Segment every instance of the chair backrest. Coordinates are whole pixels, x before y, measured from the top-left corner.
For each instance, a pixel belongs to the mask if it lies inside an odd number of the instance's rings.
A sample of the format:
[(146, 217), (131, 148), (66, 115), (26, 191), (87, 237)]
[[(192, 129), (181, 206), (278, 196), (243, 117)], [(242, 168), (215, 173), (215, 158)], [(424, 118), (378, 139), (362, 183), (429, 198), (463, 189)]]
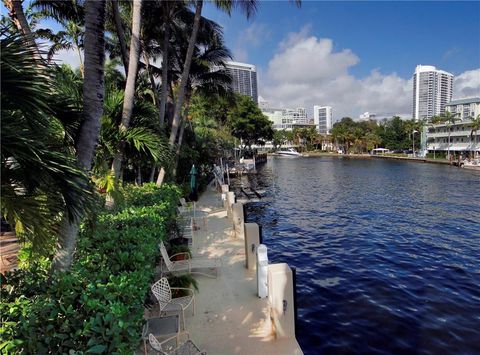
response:
[(170, 302), (172, 298), (171, 289), (168, 282), (167, 278), (163, 277), (161, 279), (154, 283), (151, 287), (152, 292), (158, 301), (160, 306), (160, 311), (162, 311)]
[(162, 240), (159, 245), (160, 245), (160, 249), (162, 257), (169, 271), (172, 271), (173, 265), (169, 257), (165, 246)]
[(151, 347), (158, 352), (163, 355), (169, 355), (164, 351), (163, 350), (162, 345), (153, 334), (150, 333), (148, 336), (149, 342)]

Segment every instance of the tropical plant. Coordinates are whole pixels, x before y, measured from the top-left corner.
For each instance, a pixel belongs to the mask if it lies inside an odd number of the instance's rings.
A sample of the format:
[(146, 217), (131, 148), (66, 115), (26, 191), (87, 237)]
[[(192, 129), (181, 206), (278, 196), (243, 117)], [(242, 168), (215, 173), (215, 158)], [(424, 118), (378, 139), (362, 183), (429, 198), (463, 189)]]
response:
[[(98, 139), (100, 130), (103, 107), (104, 85), (104, 70), (105, 46), (104, 33), (105, 11), (105, 0), (85, 0), (84, 66), (83, 103), (83, 109), (84, 119), (81, 126), (76, 143), (76, 150), (78, 165), (88, 173), (91, 169), (95, 149)], [(71, 264), (75, 248), (78, 231), (78, 226), (81, 215), (72, 221), (62, 220), (60, 237), (58, 245), (58, 249), (54, 259), (53, 266), (55, 269), (62, 270), (68, 269)]]
[[(135, 84), (137, 76), (137, 70), (140, 52), (140, 39), (141, 17), (141, 12), (142, 0), (133, 0), (132, 28), (128, 72), (125, 89), (125, 95), (123, 103), (122, 118), (119, 127), (120, 135), (129, 128), (134, 104), (135, 88), (136, 88)], [(115, 156), (112, 165), (112, 171), (116, 179), (120, 178), (125, 149), (125, 141), (121, 138), (117, 146)]]
[(73, 49), (77, 54), (80, 66), (80, 70), (83, 77), (83, 59), (82, 55), (83, 45), (84, 23), (84, 14), (83, 1), (76, 0), (72, 1), (65, 1), (57, 2), (45, 0), (37, 0), (32, 3), (32, 9), (40, 10), (35, 14), (36, 20), (48, 18), (55, 20), (63, 29), (55, 33), (50, 28), (44, 28), (35, 30), (35, 34), (39, 37), (49, 40), (52, 44), (47, 54), (47, 60), (51, 61), (52, 57), (60, 50), (68, 50)]
[(55, 83), (54, 72), (44, 63), (34, 60), (36, 50), (22, 35), (6, 36), (1, 35), (1, 66), (2, 88), (1, 99), (2, 103), (1, 112), (2, 121), (1, 142), (2, 181), (1, 188), (2, 215), (6, 216), (16, 228), (17, 232), (31, 242), (34, 249), (49, 253), (53, 252), (51, 242), (59, 236), (59, 221), (62, 217), (71, 222), (82, 216), (87, 209), (92, 193), (87, 178), (82, 169), (76, 165), (72, 140), (68, 138), (71, 133), (64, 122), (66, 116), (78, 118), (79, 114), (75, 107), (70, 106)]
[(449, 111), (445, 111), (445, 113), (440, 116), (440, 120), (441, 122), (446, 124), (446, 127), (448, 131), (448, 142), (447, 155), (447, 159), (450, 159), (451, 155), (450, 154), (451, 129), (451, 126), (455, 124), (456, 121), (458, 121), (458, 113), (453, 113)]
[(229, 124), (232, 131), (232, 135), (242, 140), (244, 146), (251, 148), (251, 144), (263, 144), (267, 141), (273, 139), (273, 132), (272, 123), (261, 111), (251, 98), (247, 96), (239, 95), (236, 104), (229, 114)]
[(471, 118), (472, 124), (471, 123), (470, 141), (472, 141), (474, 134), (475, 136), (474, 143), (475, 143), (473, 147), (474, 151), (474, 156), (476, 157), (478, 153), (477, 144), (478, 131), (480, 130), (480, 114), (478, 114), (475, 118)]

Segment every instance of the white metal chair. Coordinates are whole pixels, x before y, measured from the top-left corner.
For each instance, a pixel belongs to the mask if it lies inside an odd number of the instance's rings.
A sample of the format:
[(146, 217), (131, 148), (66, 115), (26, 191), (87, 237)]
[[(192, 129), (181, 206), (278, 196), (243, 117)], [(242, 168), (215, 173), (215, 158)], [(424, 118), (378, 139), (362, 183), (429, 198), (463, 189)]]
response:
[[(159, 245), (163, 261), (161, 265), (161, 269), (162, 275), (164, 272), (174, 273), (186, 273), (199, 274), (204, 275), (210, 277), (217, 277), (218, 269), (221, 265), (221, 260), (218, 258), (190, 258), (189, 253), (184, 252), (169, 256), (162, 240)], [(204, 273), (196, 270), (200, 270), (202, 269), (214, 269), (215, 275)], [(177, 255), (185, 255), (186, 259), (184, 260), (174, 261), (170, 260)], [(164, 263), (167, 269), (168, 270), (164, 271), (163, 269), (163, 265)]]
[[(181, 311), (183, 324), (183, 329), (185, 329), (185, 310), (191, 305), (193, 305), (193, 315), (195, 315), (195, 301), (194, 290), (189, 288), (171, 288), (168, 281), (166, 277), (163, 277), (151, 286), (151, 290), (157, 300), (159, 304), (159, 317), (164, 313), (175, 311)], [(189, 295), (180, 297), (172, 298), (172, 290), (180, 290), (187, 291)]]
[(168, 344), (173, 340), (178, 338), (176, 336), (166, 339), (160, 342), (153, 334), (149, 334), (149, 342), (151, 347), (156, 351), (163, 355), (204, 355), (208, 354), (204, 351), (201, 351), (189, 338), (189, 334), (186, 332), (183, 333), (187, 336), (187, 340), (179, 346), (174, 347)]

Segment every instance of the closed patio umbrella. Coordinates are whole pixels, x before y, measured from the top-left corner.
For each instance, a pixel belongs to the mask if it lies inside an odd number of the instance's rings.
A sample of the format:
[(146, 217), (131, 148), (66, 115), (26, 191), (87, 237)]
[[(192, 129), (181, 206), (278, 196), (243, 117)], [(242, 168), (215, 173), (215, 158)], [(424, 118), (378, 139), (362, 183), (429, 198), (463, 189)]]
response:
[(190, 178), (190, 186), (191, 192), (190, 196), (191, 200), (196, 201), (197, 201), (198, 198), (197, 193), (197, 178), (198, 172), (194, 164), (192, 167), (190, 173), (189, 172)]

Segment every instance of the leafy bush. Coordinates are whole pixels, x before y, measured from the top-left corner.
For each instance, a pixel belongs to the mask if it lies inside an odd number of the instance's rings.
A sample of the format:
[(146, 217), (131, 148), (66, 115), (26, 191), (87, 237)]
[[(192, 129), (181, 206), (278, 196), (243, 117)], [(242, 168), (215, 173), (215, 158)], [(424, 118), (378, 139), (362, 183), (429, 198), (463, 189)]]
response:
[(0, 352), (5, 353), (132, 353), (139, 343), (144, 313), (144, 305), (155, 271), (155, 266), (159, 257), (158, 242), (166, 238), (168, 226), (174, 224), (177, 203), (180, 193), (176, 186), (168, 185), (159, 189), (150, 184), (141, 187), (128, 187), (123, 209), (114, 213), (102, 212), (83, 227), (78, 243), (75, 260), (70, 271), (50, 275), (43, 269), (22, 270), (10, 273), (2, 280), (0, 312), (2, 316), (2, 325), (0, 329)]

